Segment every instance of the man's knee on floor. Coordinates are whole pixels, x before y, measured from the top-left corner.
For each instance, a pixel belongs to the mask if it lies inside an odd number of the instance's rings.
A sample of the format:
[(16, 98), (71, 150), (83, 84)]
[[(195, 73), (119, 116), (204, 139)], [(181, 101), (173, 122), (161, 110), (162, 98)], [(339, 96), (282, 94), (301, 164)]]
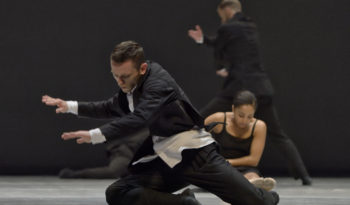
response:
[(106, 195), (106, 200), (109, 205), (129, 205), (136, 204), (142, 192), (142, 188), (127, 189), (111, 185), (107, 188), (105, 193)]
[(118, 187), (111, 185), (106, 189), (105, 193), (106, 197), (107, 204), (108, 203), (110, 205), (122, 204), (122, 189)]

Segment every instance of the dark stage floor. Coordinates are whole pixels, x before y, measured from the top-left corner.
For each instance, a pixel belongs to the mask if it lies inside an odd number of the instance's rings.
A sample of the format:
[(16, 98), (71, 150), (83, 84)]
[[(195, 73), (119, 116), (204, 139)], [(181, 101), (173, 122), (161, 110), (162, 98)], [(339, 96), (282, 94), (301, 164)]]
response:
[[(104, 189), (115, 180), (62, 180), (55, 177), (39, 176), (14, 176), (0, 176), (0, 205), (89, 205), (100, 205), (105, 204)], [(301, 186), (300, 181), (295, 181), (290, 178), (276, 178), (278, 184), (275, 190), (280, 194), (281, 200), (279, 204), (284, 205), (350, 205), (350, 178), (313, 178), (314, 183), (313, 186)], [(196, 196), (203, 205), (218, 205), (223, 203), (217, 197), (209, 193), (197, 192)]]

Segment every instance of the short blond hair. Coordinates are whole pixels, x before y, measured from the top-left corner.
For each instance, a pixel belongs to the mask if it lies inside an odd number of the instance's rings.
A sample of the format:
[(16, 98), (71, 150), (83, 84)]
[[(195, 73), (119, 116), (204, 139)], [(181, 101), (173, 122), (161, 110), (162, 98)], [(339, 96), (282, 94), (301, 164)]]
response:
[(240, 1), (238, 0), (223, 0), (219, 3), (218, 7), (219, 9), (223, 9), (227, 7), (229, 7), (234, 10), (237, 11), (242, 11), (242, 7)]

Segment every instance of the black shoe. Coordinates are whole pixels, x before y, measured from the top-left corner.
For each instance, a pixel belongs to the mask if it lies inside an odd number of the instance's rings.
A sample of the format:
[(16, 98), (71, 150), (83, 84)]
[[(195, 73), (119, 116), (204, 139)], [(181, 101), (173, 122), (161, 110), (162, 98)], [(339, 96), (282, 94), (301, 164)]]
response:
[(275, 205), (278, 204), (280, 199), (279, 198), (279, 194), (278, 196), (277, 192), (273, 191), (270, 191), (270, 192), (272, 195), (274, 199), (274, 203)]
[(198, 201), (197, 201), (193, 192), (191, 189), (188, 188), (184, 190), (180, 195), (182, 195), (183, 196), (181, 200), (181, 204), (184, 205), (200, 205), (202, 204)]
[(312, 184), (312, 180), (310, 176), (303, 176), (305, 177), (301, 177), (302, 183), (302, 185), (307, 186), (311, 186)]
[(68, 168), (65, 168), (61, 170), (58, 175), (60, 179), (61, 178), (65, 178), (63, 179), (71, 178), (75, 178), (74, 173), (74, 171)]

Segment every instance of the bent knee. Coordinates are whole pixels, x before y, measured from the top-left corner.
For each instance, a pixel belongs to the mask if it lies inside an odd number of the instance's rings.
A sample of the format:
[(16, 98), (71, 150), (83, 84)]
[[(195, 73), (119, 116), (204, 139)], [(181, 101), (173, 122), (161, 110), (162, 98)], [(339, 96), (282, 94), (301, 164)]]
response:
[(122, 189), (119, 187), (113, 186), (113, 184), (107, 188), (105, 192), (106, 200), (109, 205), (119, 205), (123, 204), (122, 201)]
[(124, 188), (111, 185), (107, 188), (105, 193), (106, 195), (106, 200), (109, 205), (128, 205), (137, 204), (142, 193), (143, 188), (137, 188), (129, 189), (124, 187)]

